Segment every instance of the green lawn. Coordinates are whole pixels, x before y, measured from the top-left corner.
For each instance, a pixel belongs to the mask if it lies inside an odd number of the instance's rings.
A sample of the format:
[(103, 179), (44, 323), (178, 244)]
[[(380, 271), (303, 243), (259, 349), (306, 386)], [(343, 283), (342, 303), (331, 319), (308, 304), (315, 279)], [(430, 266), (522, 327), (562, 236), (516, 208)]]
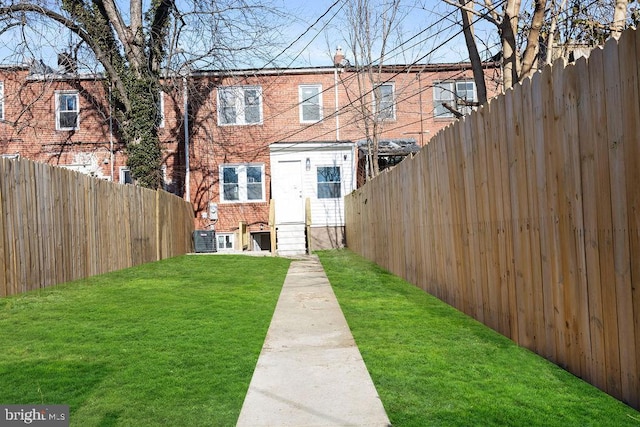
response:
[(184, 256), (0, 300), (0, 404), (69, 404), (71, 426), (231, 426), (235, 425), (289, 265), (286, 259), (237, 256)]
[(410, 426), (640, 426), (640, 414), (581, 380), (523, 348), (435, 298), (348, 251), (326, 251), (318, 253), (392, 423), (395, 427)]

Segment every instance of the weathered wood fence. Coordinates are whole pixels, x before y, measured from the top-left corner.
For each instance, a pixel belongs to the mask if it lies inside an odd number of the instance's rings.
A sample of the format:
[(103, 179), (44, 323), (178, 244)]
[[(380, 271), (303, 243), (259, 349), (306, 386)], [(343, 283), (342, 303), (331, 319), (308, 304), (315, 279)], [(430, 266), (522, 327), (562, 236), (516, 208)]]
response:
[(350, 248), (591, 383), (636, 408), (640, 408), (640, 100), (639, 89), (640, 33), (628, 30), (617, 43), (613, 40), (575, 64), (555, 63), (462, 120), (438, 133), (419, 153), (346, 197), (347, 244)]
[(153, 191), (129, 185), (114, 184), (64, 169), (25, 160), (0, 159), (0, 297), (28, 291), (186, 253), (192, 251), (193, 211), (189, 203), (164, 191)]

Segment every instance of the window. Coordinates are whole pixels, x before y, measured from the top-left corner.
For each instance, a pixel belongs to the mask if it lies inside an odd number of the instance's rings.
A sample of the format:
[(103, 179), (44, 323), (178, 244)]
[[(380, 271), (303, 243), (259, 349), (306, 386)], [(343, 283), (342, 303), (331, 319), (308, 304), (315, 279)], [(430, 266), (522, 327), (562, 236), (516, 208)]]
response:
[(374, 109), (377, 113), (377, 118), (380, 120), (395, 120), (394, 89), (394, 84), (381, 84), (376, 87), (374, 91), (374, 100), (375, 104)]
[(471, 112), (473, 106), (468, 103), (477, 102), (475, 83), (469, 80), (463, 80), (459, 81), (447, 81), (434, 83), (434, 117), (439, 118), (452, 118), (454, 114), (441, 104), (446, 103), (453, 108), (463, 114), (467, 114)]
[(129, 168), (127, 167), (120, 167), (119, 172), (119, 183), (124, 184), (132, 184), (133, 182), (132, 176)]
[(218, 123), (221, 125), (241, 125), (258, 124), (262, 122), (262, 91), (260, 87), (248, 86), (243, 87), (223, 87), (218, 89)]
[(301, 85), (299, 89), (300, 121), (304, 123), (317, 122), (322, 120), (322, 85)]
[(317, 167), (317, 194), (319, 199), (337, 198), (341, 198), (341, 172), (339, 166), (331, 166), (327, 167)]
[(78, 92), (72, 91), (74, 92), (56, 92), (56, 130), (74, 130), (79, 128), (79, 97)]
[(249, 164), (245, 165), (223, 165), (220, 169), (221, 195), (221, 201), (226, 202), (253, 202), (264, 201), (264, 165), (260, 164)]
[(217, 246), (217, 250), (219, 251), (232, 250), (234, 247), (234, 235), (232, 234), (217, 234), (216, 236)]
[(4, 120), (5, 119), (4, 108), (4, 82), (2, 81), (0, 81), (0, 120)]

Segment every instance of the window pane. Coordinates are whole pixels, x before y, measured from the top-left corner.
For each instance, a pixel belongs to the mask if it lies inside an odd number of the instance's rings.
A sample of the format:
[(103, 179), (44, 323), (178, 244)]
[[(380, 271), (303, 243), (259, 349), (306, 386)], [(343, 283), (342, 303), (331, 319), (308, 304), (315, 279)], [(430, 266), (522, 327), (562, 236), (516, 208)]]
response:
[(258, 106), (247, 106), (249, 107), (245, 107), (245, 123), (249, 124), (256, 123), (260, 123), (260, 107)]
[(438, 101), (442, 100), (443, 101), (452, 101), (454, 98), (453, 86), (451, 82), (438, 82), (434, 87), (434, 100)]
[(223, 196), (224, 200), (230, 201), (235, 200), (239, 200), (239, 188), (238, 184), (224, 184), (223, 187), (223, 192), (224, 192)]
[(303, 105), (302, 109), (303, 115), (303, 121), (319, 121), (320, 119), (320, 113), (319, 106), (315, 105)]
[(237, 115), (236, 110), (236, 97), (234, 91), (230, 89), (219, 89), (219, 102), (220, 120), (219, 118), (221, 124), (235, 124)]
[(321, 101), (320, 96), (321, 90), (321, 86), (301, 86), (300, 89), (301, 115), (302, 113), (301, 121), (312, 122), (310, 121), (316, 122), (322, 120), (321, 109)]
[(341, 197), (341, 184), (340, 167), (334, 167), (318, 167), (317, 172), (317, 191), (319, 199), (328, 198), (337, 198)]
[(61, 94), (59, 99), (60, 111), (77, 111), (77, 108), (76, 95), (72, 94)]
[(247, 200), (262, 200), (262, 167), (258, 166), (247, 166)]
[(223, 180), (225, 184), (228, 183), (238, 183), (238, 172), (236, 167), (224, 167), (223, 170)]
[(236, 167), (223, 167), (223, 196), (224, 200), (239, 200), (239, 187), (238, 172)]
[(318, 167), (318, 172), (317, 174), (318, 178), (318, 182), (340, 182), (340, 167), (336, 166), (331, 167)]
[(245, 123), (260, 123), (260, 100), (259, 91), (255, 89), (246, 89), (244, 93), (245, 119)]
[(318, 102), (313, 100), (318, 98), (319, 91), (319, 87), (307, 86), (306, 87), (302, 87), (302, 94), (303, 102), (309, 102), (316, 103)]
[(62, 112), (60, 113), (59, 114), (59, 127), (62, 129), (72, 128), (76, 128), (77, 126), (77, 113), (73, 112)]
[(441, 102), (437, 102), (434, 106), (434, 117), (453, 117), (453, 114), (443, 106)]
[(379, 118), (394, 118), (394, 112), (393, 85), (386, 84), (378, 86), (378, 87), (375, 93), (376, 96), (379, 100), (379, 105), (377, 106), (379, 109)]

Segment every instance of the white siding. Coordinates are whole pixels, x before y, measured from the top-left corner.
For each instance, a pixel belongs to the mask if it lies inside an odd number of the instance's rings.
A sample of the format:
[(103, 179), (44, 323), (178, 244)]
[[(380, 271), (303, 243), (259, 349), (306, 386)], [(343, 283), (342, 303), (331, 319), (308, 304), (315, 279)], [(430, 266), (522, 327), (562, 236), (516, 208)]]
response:
[[(271, 166), (276, 168), (277, 160), (301, 160), (303, 198), (310, 198), (311, 204), (312, 226), (339, 226), (344, 225), (344, 196), (354, 190), (355, 182), (354, 144), (348, 143), (335, 144), (331, 143), (303, 143), (289, 146), (279, 146), (275, 143), (271, 148)], [(317, 168), (323, 166), (339, 166), (341, 174), (341, 197), (337, 199), (317, 199)], [(274, 196), (278, 192), (275, 187), (278, 183), (272, 182)], [(305, 167), (309, 158), (309, 170)]]

